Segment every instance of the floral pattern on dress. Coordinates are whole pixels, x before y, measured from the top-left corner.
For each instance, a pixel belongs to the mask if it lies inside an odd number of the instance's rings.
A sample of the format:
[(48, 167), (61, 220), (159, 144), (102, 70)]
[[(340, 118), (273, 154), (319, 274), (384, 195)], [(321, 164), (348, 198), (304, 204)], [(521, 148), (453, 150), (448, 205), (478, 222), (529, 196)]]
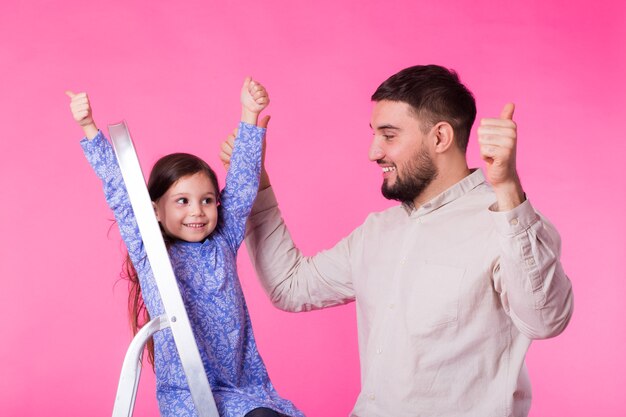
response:
[[(246, 221), (257, 193), (261, 166), (262, 145), (265, 129), (241, 122), (219, 208), (219, 220), (216, 229), (202, 242), (195, 243), (176, 241), (168, 249), (172, 265), (220, 416), (225, 417), (242, 417), (248, 412), (259, 407), (267, 407), (287, 416), (298, 417), (304, 416), (291, 402), (280, 397), (273, 387), (256, 345), (247, 308), (236, 269), (236, 255), (244, 237)], [(87, 159), (102, 182), (107, 203), (114, 213), (123, 239), (139, 278), (143, 298), (151, 317), (160, 316), (164, 310), (143, 244), (132, 208), (113, 149), (100, 131), (93, 140), (82, 139), (81, 144)], [(162, 416), (197, 416), (170, 328), (154, 334), (155, 364), (159, 409)]]

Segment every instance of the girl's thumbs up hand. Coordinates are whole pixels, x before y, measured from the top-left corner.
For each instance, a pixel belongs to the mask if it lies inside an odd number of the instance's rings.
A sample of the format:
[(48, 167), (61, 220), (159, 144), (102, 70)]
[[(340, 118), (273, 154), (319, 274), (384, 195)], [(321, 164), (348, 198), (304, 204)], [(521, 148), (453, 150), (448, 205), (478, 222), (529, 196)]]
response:
[(64, 93), (70, 98), (70, 108), (74, 119), (78, 125), (82, 127), (87, 137), (92, 140), (97, 134), (98, 130), (94, 122), (92, 114), (92, 110), (88, 96), (86, 92), (76, 93), (68, 90)]
[(88, 96), (85, 92), (77, 93), (68, 90), (64, 93), (71, 99), (70, 104), (70, 108), (75, 121), (81, 126), (85, 126), (91, 123), (93, 123), (92, 112)]

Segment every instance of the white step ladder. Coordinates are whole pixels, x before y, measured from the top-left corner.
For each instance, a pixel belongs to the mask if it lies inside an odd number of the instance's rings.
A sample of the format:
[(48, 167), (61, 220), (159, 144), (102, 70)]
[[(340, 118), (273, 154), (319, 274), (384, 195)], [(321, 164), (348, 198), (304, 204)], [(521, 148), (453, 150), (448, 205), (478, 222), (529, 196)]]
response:
[(218, 412), (191, 327), (153, 208), (137, 156), (126, 123), (122, 122), (108, 127), (111, 140), (122, 174), (150, 264), (165, 311), (164, 315), (154, 318), (140, 329), (132, 341), (125, 356), (113, 411), (113, 417), (132, 417), (137, 389), (141, 371), (141, 360), (144, 347), (151, 336), (158, 331), (170, 327), (197, 413), (201, 417), (219, 417)]

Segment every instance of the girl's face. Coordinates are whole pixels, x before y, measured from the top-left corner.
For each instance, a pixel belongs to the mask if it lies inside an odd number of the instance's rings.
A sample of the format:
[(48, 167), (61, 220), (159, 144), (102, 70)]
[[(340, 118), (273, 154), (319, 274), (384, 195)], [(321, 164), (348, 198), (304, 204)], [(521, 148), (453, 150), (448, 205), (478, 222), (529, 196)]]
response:
[(200, 242), (212, 233), (218, 222), (217, 199), (217, 191), (205, 173), (200, 172), (189, 176), (182, 177), (171, 186), (163, 196), (153, 203), (157, 218), (167, 235), (188, 242)]

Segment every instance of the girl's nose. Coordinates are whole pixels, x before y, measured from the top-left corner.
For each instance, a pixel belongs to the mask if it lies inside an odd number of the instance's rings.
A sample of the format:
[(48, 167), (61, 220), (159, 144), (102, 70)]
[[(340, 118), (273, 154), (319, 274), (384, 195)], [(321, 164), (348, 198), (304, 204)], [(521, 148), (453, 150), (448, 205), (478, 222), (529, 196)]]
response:
[(192, 204), (190, 208), (191, 213), (190, 214), (194, 216), (200, 216), (204, 214), (204, 213), (200, 204)]

